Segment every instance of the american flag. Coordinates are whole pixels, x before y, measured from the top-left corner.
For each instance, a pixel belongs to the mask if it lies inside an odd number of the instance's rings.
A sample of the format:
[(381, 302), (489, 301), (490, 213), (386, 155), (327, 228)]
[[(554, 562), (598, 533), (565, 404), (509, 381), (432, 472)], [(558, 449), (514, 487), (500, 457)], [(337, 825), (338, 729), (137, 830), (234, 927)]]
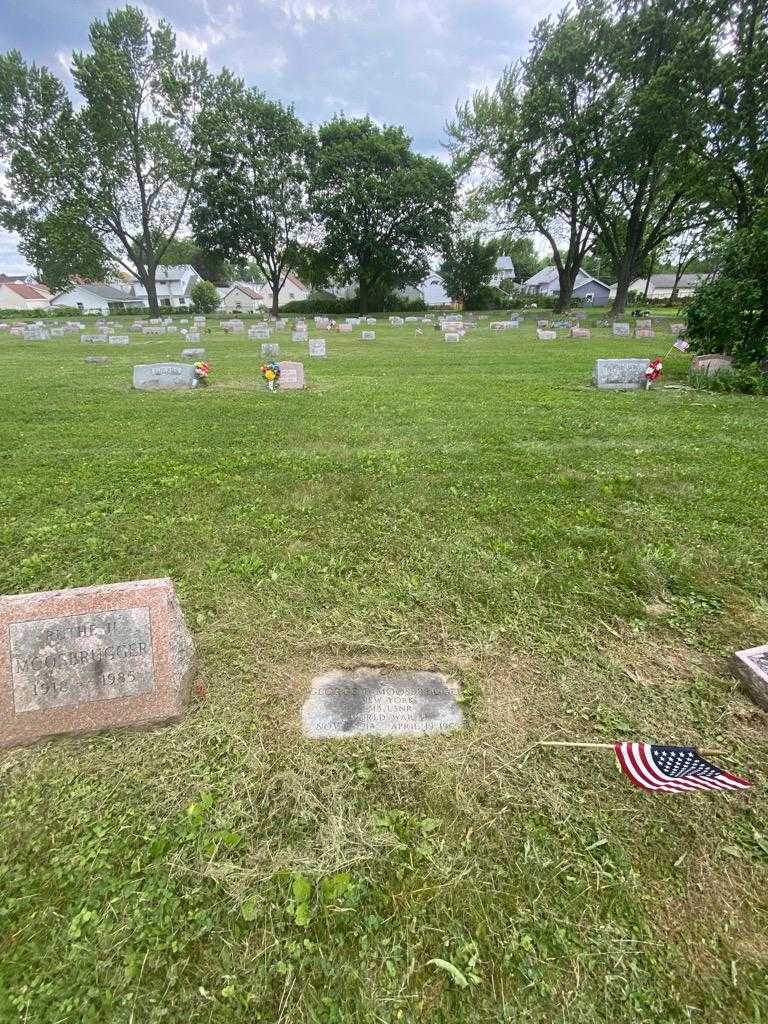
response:
[(686, 340), (682, 338), (679, 338), (673, 343), (673, 347), (677, 349), (682, 352), (687, 351), (690, 347), (690, 343)]
[(751, 783), (717, 767), (703, 759), (696, 748), (658, 745), (634, 742), (624, 742), (613, 745), (621, 769), (636, 786), (647, 790), (674, 793), (707, 790), (741, 790), (750, 788)]

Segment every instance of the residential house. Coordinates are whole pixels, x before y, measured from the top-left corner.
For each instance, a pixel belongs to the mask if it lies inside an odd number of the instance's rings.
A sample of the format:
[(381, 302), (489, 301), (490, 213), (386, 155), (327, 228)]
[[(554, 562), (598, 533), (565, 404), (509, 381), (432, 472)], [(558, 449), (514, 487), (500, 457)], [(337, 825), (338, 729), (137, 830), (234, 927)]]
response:
[[(290, 302), (304, 300), (308, 298), (310, 293), (310, 288), (302, 282), (293, 274), (289, 274), (281, 288), (278, 295), (278, 308)], [(265, 298), (268, 299), (271, 307), (272, 291), (267, 287), (265, 290)]]
[(220, 296), (220, 309), (228, 311), (256, 312), (264, 307), (264, 297), (260, 289), (250, 283), (236, 282), (230, 286), (218, 289)]
[[(200, 276), (191, 265), (162, 265), (157, 268), (156, 275), (156, 287), (159, 306), (167, 306), (174, 307), (191, 305), (191, 291), (195, 284), (201, 280)], [(146, 288), (137, 280), (133, 281), (133, 294), (141, 301), (141, 305), (145, 307), (149, 306)]]
[(0, 283), (0, 309), (29, 310), (48, 309), (50, 302), (48, 289), (43, 290), (21, 281), (5, 280)]
[(504, 280), (514, 280), (515, 274), (514, 266), (511, 257), (506, 255), (502, 255), (497, 258), (494, 273), (490, 280), (490, 285), (499, 288)]
[[(582, 270), (579, 270), (576, 277), (573, 292), (573, 296), (582, 300), (585, 305), (603, 306), (608, 304), (610, 296), (610, 289), (608, 285)], [(541, 270), (523, 283), (521, 287), (524, 293), (532, 297), (538, 295), (559, 296), (560, 291), (559, 278), (556, 266), (550, 266)]]
[[(646, 285), (648, 285), (647, 300), (666, 300), (671, 298), (676, 275), (672, 273), (651, 274), (650, 278), (637, 278), (630, 283), (628, 291), (642, 298), (646, 298)], [(696, 287), (711, 275), (705, 273), (686, 273), (681, 275), (678, 283), (677, 298), (683, 299), (691, 297)], [(612, 296), (615, 296), (615, 286), (612, 286)]]
[(420, 284), (419, 289), (426, 305), (429, 307), (448, 306), (454, 305), (446, 291), (444, 283), (439, 274), (433, 273)]
[(76, 308), (84, 313), (99, 313), (104, 315), (143, 308), (145, 303), (125, 290), (108, 284), (78, 282), (53, 297), (50, 303), (51, 307), (67, 307)]

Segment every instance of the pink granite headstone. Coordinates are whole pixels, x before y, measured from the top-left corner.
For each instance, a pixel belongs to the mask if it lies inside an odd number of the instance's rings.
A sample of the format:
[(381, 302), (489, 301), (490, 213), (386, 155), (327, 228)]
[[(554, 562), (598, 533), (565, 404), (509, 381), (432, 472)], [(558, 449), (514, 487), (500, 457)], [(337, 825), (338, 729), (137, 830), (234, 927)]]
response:
[(296, 389), (303, 389), (304, 385), (304, 368), (302, 363), (291, 361), (283, 361), (279, 363), (280, 371), (279, 387), (281, 391)]
[(143, 727), (179, 721), (189, 701), (195, 669), (194, 645), (170, 579), (155, 579), (73, 589), (0, 597), (0, 747), (18, 746), (56, 735), (79, 735), (112, 728)]

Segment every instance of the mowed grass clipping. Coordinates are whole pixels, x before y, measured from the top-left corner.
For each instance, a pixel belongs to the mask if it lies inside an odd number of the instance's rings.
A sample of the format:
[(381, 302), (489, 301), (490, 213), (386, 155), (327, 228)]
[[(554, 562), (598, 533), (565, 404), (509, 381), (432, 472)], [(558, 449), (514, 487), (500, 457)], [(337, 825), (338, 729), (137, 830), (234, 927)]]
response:
[[(175, 584), (200, 655), (202, 686), (185, 722), (172, 729), (51, 743), (2, 755), (0, 770), (0, 1020), (36, 1024), (406, 1024), (768, 1021), (768, 823), (765, 794), (768, 717), (743, 697), (727, 666), (730, 651), (768, 641), (768, 400), (660, 387), (648, 393), (601, 393), (589, 385), (596, 357), (664, 355), (673, 338), (615, 339), (598, 328), (590, 341), (536, 342), (534, 325), (492, 336), (486, 324), (455, 345), (434, 331), (378, 324), (376, 342), (328, 334), (328, 359), (313, 359), (281, 333), (281, 357), (304, 360), (307, 390), (268, 395), (259, 379), (260, 343), (218, 333), (203, 335), (213, 384), (198, 392), (151, 394), (131, 391), (132, 364), (180, 358), (182, 338), (133, 336), (129, 348), (81, 344), (76, 336), (31, 344), (0, 335), (2, 374), (1, 594), (168, 576)], [(417, 740), (307, 741), (300, 733), (299, 712), (314, 673), (362, 663), (448, 671), (462, 686), (468, 725), (459, 733)], [(671, 797), (640, 792), (618, 773), (611, 752), (533, 749), (543, 738), (611, 741), (624, 737), (725, 748), (721, 762), (758, 783), (750, 794)], [(673, 352), (662, 383), (685, 384), (689, 359)], [(85, 365), (87, 354), (106, 354), (108, 366)]]

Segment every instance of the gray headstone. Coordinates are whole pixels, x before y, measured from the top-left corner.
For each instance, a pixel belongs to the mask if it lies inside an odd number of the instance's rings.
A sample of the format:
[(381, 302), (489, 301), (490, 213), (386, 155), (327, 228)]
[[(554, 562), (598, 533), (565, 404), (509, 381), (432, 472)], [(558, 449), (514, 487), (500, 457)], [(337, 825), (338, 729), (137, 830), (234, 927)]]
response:
[(325, 339), (310, 339), (309, 344), (309, 356), (314, 357), (326, 357), (326, 343)]
[(313, 738), (345, 738), (363, 735), (410, 737), (460, 728), (463, 724), (463, 711), (457, 702), (459, 695), (458, 687), (442, 674), (433, 672), (380, 670), (362, 668), (354, 670), (333, 670), (312, 680), (310, 696), (301, 709), (304, 733)]
[(184, 348), (181, 353), (182, 358), (186, 358), (203, 359), (205, 356), (206, 350), (202, 348)]
[(261, 345), (261, 352), (262, 356), (275, 356), (279, 355), (279, 343), (265, 343)]
[(165, 390), (193, 388), (197, 386), (197, 379), (194, 368), (191, 364), (167, 362), (169, 363), (140, 364), (133, 367), (133, 387), (142, 390)]
[(84, 358), (86, 363), (101, 365), (109, 363), (108, 357), (104, 356), (89, 356)]
[(114, 335), (109, 338), (109, 345), (128, 345), (130, 341), (129, 335)]
[(629, 359), (598, 359), (593, 374), (593, 382), (599, 389), (610, 390), (629, 390), (645, 388), (646, 384), (645, 371), (649, 364), (648, 359), (633, 358)]
[(612, 332), (614, 336), (630, 336), (630, 324), (628, 323), (614, 322), (612, 326)]
[(734, 657), (734, 663), (737, 671), (744, 683), (744, 687), (755, 704), (764, 710), (768, 712), (768, 645), (761, 646), (737, 652)]

